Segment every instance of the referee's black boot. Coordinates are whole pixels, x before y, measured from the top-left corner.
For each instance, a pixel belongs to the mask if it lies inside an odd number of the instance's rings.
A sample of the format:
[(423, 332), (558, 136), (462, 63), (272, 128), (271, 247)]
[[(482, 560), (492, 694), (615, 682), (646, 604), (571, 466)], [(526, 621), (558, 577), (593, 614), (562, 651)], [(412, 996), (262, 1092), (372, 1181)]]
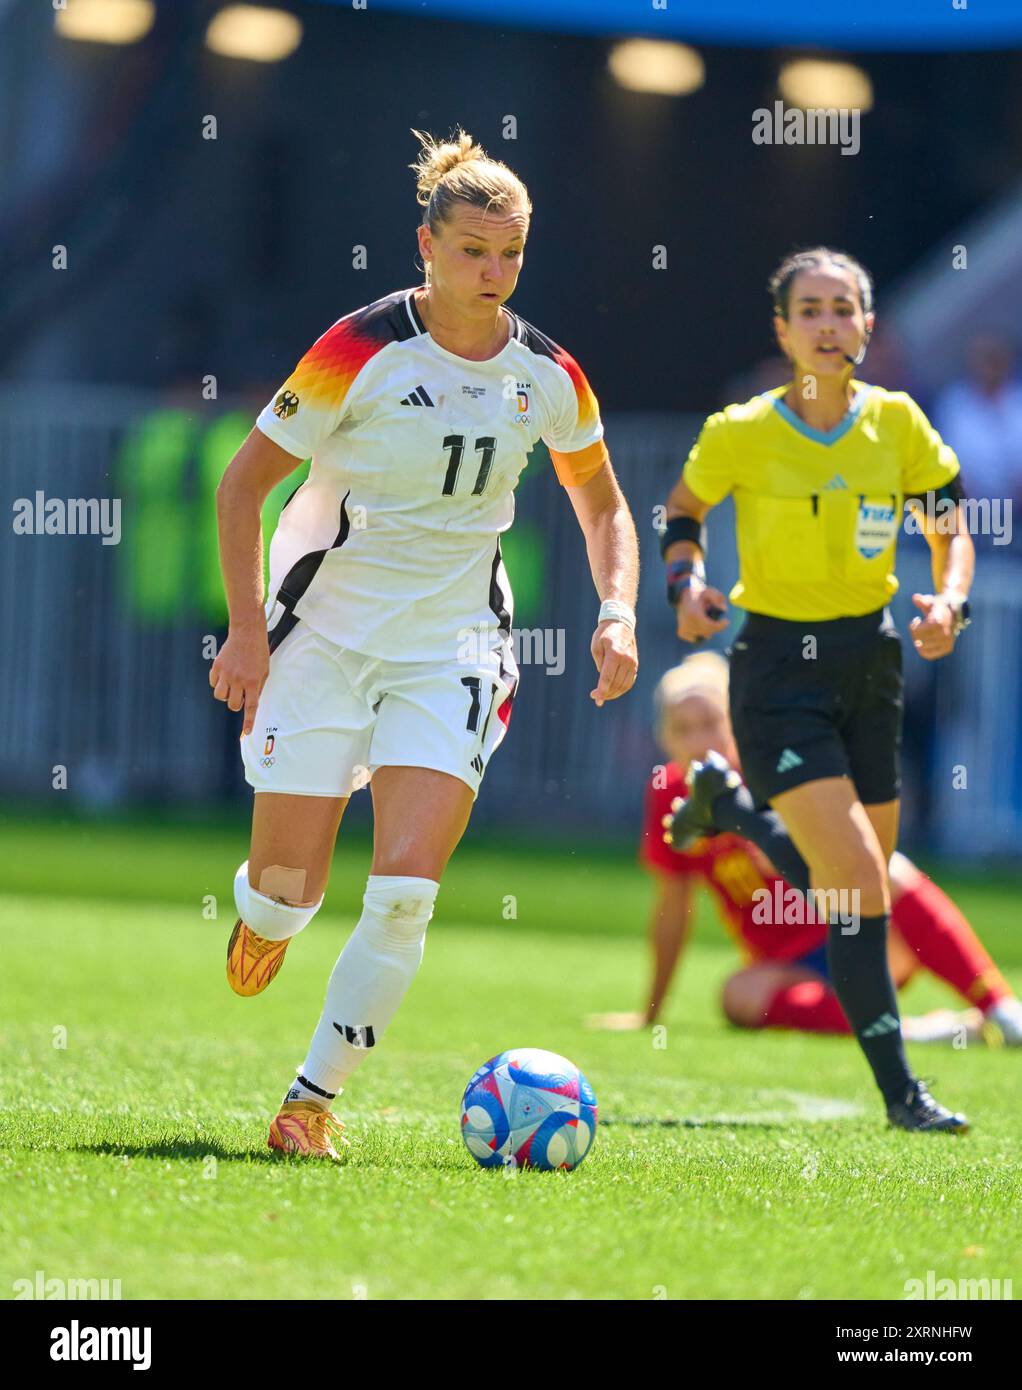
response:
[(912, 1083), (903, 1099), (887, 1106), (887, 1113), (890, 1124), (895, 1127), (915, 1131), (934, 1131), (964, 1133), (969, 1129), (969, 1122), (963, 1114), (950, 1111), (935, 1101), (922, 1081), (917, 1080)]
[(687, 778), (689, 794), (687, 798), (676, 798), (672, 803), (670, 815), (664, 817), (665, 841), (676, 851), (681, 852), (697, 838), (717, 833), (713, 820), (712, 803), (724, 791), (742, 786), (740, 774), (731, 767), (723, 756), (711, 749), (704, 762), (692, 761)]

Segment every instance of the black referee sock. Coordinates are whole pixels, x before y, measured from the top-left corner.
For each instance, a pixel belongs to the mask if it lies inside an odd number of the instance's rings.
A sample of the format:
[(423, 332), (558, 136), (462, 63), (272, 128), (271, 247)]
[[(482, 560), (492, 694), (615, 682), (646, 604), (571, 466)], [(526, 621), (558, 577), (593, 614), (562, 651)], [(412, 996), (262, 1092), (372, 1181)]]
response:
[[(895, 990), (889, 974), (886, 951), (888, 916), (860, 917), (856, 934), (843, 934), (841, 922), (831, 923), (828, 930), (828, 960), (835, 993), (850, 1023), (887, 1104), (903, 1098), (913, 1079), (905, 1056)], [(740, 835), (760, 848), (787, 881), (808, 896), (810, 888), (810, 872), (778, 814), (771, 809), (757, 810), (748, 789), (742, 786), (718, 794), (711, 807), (715, 829)]]
[(780, 816), (771, 809), (757, 810), (750, 793), (744, 785), (721, 793), (712, 801), (711, 809), (715, 828), (719, 831), (730, 831), (750, 841), (763, 851), (784, 878), (803, 893), (808, 894), (810, 886), (809, 868), (795, 846)]
[(843, 934), (841, 921), (832, 921), (829, 926), (827, 947), (828, 963), (835, 993), (873, 1072), (877, 1084), (887, 1104), (903, 1099), (913, 1080), (905, 1055), (895, 991), (887, 963), (887, 915), (859, 917), (857, 933)]

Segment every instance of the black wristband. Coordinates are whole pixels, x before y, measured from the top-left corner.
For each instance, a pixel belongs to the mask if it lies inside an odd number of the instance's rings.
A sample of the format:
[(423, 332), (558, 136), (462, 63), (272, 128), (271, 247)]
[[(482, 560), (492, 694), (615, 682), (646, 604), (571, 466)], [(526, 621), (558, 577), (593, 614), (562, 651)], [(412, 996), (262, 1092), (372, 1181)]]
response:
[(703, 534), (704, 530), (703, 525), (693, 517), (683, 516), (669, 519), (660, 533), (660, 547), (663, 558), (668, 548), (679, 541), (688, 541), (697, 545), (705, 556), (706, 550)]

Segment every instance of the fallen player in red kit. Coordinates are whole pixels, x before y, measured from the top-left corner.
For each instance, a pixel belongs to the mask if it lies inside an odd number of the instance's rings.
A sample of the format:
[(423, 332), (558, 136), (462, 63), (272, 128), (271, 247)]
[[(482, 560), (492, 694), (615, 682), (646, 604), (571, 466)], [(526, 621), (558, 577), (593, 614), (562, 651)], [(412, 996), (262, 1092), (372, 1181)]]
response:
[[(658, 890), (651, 923), (653, 974), (645, 1013), (602, 1014), (589, 1020), (594, 1026), (623, 1029), (656, 1023), (691, 929), (696, 887), (701, 883), (713, 892), (721, 918), (747, 962), (724, 983), (722, 1011), (735, 1026), (784, 1028), (816, 1033), (850, 1033), (849, 1026), (829, 981), (826, 952), (827, 920), (815, 920), (804, 895), (778, 874), (762, 850), (735, 832), (713, 833), (692, 842), (680, 853), (664, 841), (664, 823), (677, 799), (689, 795), (682, 770), (715, 750), (735, 769), (738, 765), (728, 714), (726, 660), (709, 652), (696, 654), (665, 674), (657, 688), (658, 740), (671, 761), (654, 770), (646, 791), (640, 859), (656, 876)], [(904, 1035), (909, 1041), (952, 1041), (968, 1038), (1022, 1046), (1022, 1007), (959, 909), (936, 884), (899, 852), (890, 861), (892, 912), (888, 948), (891, 977), (899, 990), (922, 968), (954, 988), (969, 1008), (958, 1013), (948, 1009), (902, 1020)]]

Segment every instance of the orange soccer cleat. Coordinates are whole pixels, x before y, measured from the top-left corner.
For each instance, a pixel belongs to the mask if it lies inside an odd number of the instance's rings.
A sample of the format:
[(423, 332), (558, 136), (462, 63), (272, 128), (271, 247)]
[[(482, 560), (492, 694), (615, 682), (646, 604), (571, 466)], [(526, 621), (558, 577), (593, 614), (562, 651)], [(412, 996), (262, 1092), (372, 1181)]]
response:
[(344, 1125), (329, 1111), (304, 1101), (284, 1102), (270, 1127), (268, 1145), (271, 1149), (296, 1156), (326, 1158), (341, 1162), (342, 1156), (333, 1145), (335, 1139), (344, 1147), (349, 1147), (349, 1141), (343, 1135)]
[(273, 979), (280, 969), (291, 938), (283, 940), (271, 940), (257, 935), (239, 918), (232, 932), (228, 947), (226, 972), (228, 982), (235, 993), (245, 997), (251, 997), (263, 991)]

